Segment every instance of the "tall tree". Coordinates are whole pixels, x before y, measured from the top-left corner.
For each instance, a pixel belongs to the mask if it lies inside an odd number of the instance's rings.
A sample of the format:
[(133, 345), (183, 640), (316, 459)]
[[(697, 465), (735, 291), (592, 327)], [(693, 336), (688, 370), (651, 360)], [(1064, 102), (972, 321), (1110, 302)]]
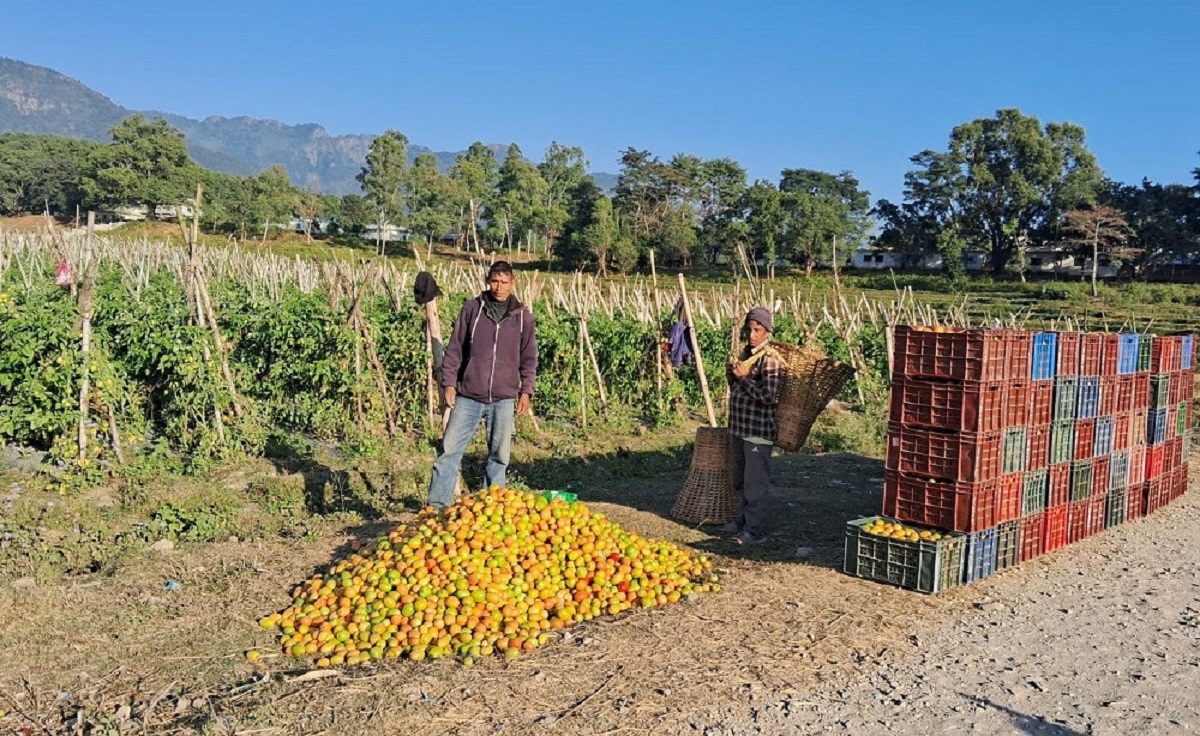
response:
[[(836, 175), (810, 169), (786, 169), (781, 174), (779, 189), (783, 196), (782, 205), (787, 216), (785, 240), (786, 255), (791, 259), (804, 264), (808, 276), (817, 262), (831, 262), (836, 269), (844, 257), (862, 238), (868, 228), (869, 194), (860, 189), (858, 180), (847, 171)], [(840, 254), (836, 253), (839, 243), (842, 247)]]
[(442, 237), (454, 228), (457, 215), (457, 198), (453, 191), (453, 183), (440, 172), (436, 156), (428, 152), (422, 152), (414, 159), (410, 173), (409, 220), (412, 231), (425, 238), (427, 243)]
[(541, 238), (546, 230), (548, 210), (545, 204), (548, 197), (548, 186), (537, 167), (525, 160), (519, 146), (514, 143), (509, 146), (504, 163), (500, 166), (493, 220), (499, 224), (502, 244), (510, 249), (524, 241), (528, 249), (536, 238)]
[(576, 213), (576, 195), (588, 184), (594, 185), (594, 181), (587, 171), (588, 164), (582, 148), (563, 145), (553, 141), (547, 148), (538, 169), (546, 185), (544, 235), (548, 244), (553, 245)]
[(953, 128), (947, 152), (923, 151), (911, 159), (919, 167), (906, 175), (905, 199), (915, 204), (914, 211), (936, 217), (940, 228), (957, 234), (947, 242), (964, 241), (989, 253), (994, 274), (1002, 274), (1020, 239), (1053, 221), (1058, 213), (1093, 201), (1101, 186), (1102, 174), (1086, 144), (1083, 128), (1070, 123), (1050, 123), (1043, 128), (1038, 119), (1014, 109), (999, 109), (993, 118), (980, 118)]
[(199, 172), (188, 157), (183, 134), (160, 117), (152, 121), (140, 114), (135, 114), (115, 125), (110, 132), (112, 143), (95, 151), (89, 162), (90, 172), (83, 177), (82, 186), (89, 202), (104, 205), (140, 204), (146, 207), (150, 215), (158, 204), (181, 204), (192, 193)]
[(450, 179), (456, 183), (456, 193), (462, 198), (461, 215), (462, 232), (473, 244), (477, 251), (482, 252), (479, 240), (478, 230), (479, 222), (485, 215), (495, 196), (499, 175), (499, 166), (493, 151), (481, 142), (477, 141), (471, 144), (466, 152), (458, 155), (450, 171)]
[(369, 148), (365, 165), (356, 177), (376, 214), (376, 235), (377, 253), (381, 255), (385, 254), (385, 234), (389, 225), (401, 225), (404, 214), (408, 168), (407, 150), (409, 142), (405, 135), (395, 130), (388, 130), (373, 140)]

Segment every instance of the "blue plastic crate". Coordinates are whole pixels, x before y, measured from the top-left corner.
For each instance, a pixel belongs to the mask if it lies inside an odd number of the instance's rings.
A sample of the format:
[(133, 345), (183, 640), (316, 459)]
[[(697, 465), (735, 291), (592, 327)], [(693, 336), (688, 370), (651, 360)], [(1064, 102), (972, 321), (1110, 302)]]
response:
[(1082, 377), (1078, 378), (1076, 415), (1077, 419), (1095, 418), (1098, 412), (1099, 400), (1100, 378), (1094, 377)]
[(1099, 457), (1108, 455), (1112, 452), (1114, 429), (1114, 420), (1112, 416), (1096, 417), (1094, 428), (1093, 441), (1093, 457)]
[(1192, 335), (1185, 335), (1182, 340), (1182, 369), (1185, 370), (1191, 369), (1193, 364), (1193, 357), (1194, 343)]
[(1051, 332), (1043, 332), (1033, 335), (1031, 376), (1032, 380), (1042, 380), (1054, 378), (1056, 374), (1057, 352), (1057, 333)]
[(968, 535), (965, 548), (963, 582), (968, 583), (981, 579), (996, 572), (997, 556), (998, 530), (996, 526)]
[(1165, 407), (1161, 409), (1155, 409), (1148, 412), (1147, 427), (1147, 439), (1149, 444), (1154, 445), (1160, 444), (1164, 442), (1166, 437), (1168, 411)]
[(1138, 364), (1139, 336), (1135, 333), (1120, 333), (1119, 338), (1118, 367), (1117, 374), (1132, 374), (1137, 372)]

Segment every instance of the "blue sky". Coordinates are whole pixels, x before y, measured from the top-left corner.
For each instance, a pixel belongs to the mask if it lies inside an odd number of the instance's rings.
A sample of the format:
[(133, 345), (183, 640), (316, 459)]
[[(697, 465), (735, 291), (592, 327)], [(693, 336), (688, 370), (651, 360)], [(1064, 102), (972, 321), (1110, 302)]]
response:
[(332, 133), (377, 133), (391, 127), (436, 150), (462, 150), (471, 142), (516, 143), (535, 160), (552, 140), (583, 147), (594, 170), (617, 172), (619, 151), (631, 146), (668, 158), (678, 152), (736, 159), (755, 178), (775, 180), (783, 167), (853, 172), (874, 198), (900, 199), (909, 157), (926, 148), (944, 150), (952, 127), (1010, 106), (1047, 121), (1072, 121), (1085, 127), (1089, 146), (1109, 176), (1123, 182), (1193, 183), (1191, 171), (1200, 164), (1200, 2), (1193, 0), (1124, 1), (1004, 0), (721, 2), (480, 2), (250, 1), (11, 3), (0, 20), (0, 54), (63, 71), (129, 108), (165, 110), (193, 117), (241, 115), (323, 125)]

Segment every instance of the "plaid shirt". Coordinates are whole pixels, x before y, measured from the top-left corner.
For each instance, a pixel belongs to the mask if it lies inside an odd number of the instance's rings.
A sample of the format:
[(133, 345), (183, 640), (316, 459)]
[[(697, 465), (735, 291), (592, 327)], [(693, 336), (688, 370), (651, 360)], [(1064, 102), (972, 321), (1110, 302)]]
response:
[(731, 367), (727, 367), (726, 373), (730, 386), (729, 431), (733, 436), (741, 438), (759, 438), (773, 442), (776, 437), (776, 406), (778, 402), (782, 373), (782, 361), (766, 340), (756, 348), (745, 347), (741, 359), (745, 360), (759, 353), (766, 352), (751, 367), (748, 375), (741, 379), (734, 378)]

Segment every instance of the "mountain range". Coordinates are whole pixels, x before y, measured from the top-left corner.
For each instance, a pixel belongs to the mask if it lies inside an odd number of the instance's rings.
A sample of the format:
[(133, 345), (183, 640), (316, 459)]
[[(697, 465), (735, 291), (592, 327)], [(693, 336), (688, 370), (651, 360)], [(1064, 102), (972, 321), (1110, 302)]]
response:
[[(268, 119), (213, 116), (197, 120), (166, 112), (133, 110), (120, 106), (99, 92), (52, 69), (0, 57), (0, 132), (21, 132), (56, 135), (108, 142), (110, 128), (124, 118), (139, 112), (151, 118), (161, 117), (184, 134), (190, 156), (200, 165), (224, 173), (241, 176), (253, 174), (277, 163), (285, 166), (294, 185), (325, 193), (342, 194), (361, 191), (355, 177), (362, 167), (374, 134), (332, 136), (318, 123), (291, 125)], [(410, 159), (423, 152), (433, 152), (443, 170), (450, 166), (459, 152), (439, 152), (412, 143), (409, 148)], [(597, 184), (606, 189), (616, 183), (613, 174), (595, 173)], [(507, 146), (492, 145), (501, 159)]]

